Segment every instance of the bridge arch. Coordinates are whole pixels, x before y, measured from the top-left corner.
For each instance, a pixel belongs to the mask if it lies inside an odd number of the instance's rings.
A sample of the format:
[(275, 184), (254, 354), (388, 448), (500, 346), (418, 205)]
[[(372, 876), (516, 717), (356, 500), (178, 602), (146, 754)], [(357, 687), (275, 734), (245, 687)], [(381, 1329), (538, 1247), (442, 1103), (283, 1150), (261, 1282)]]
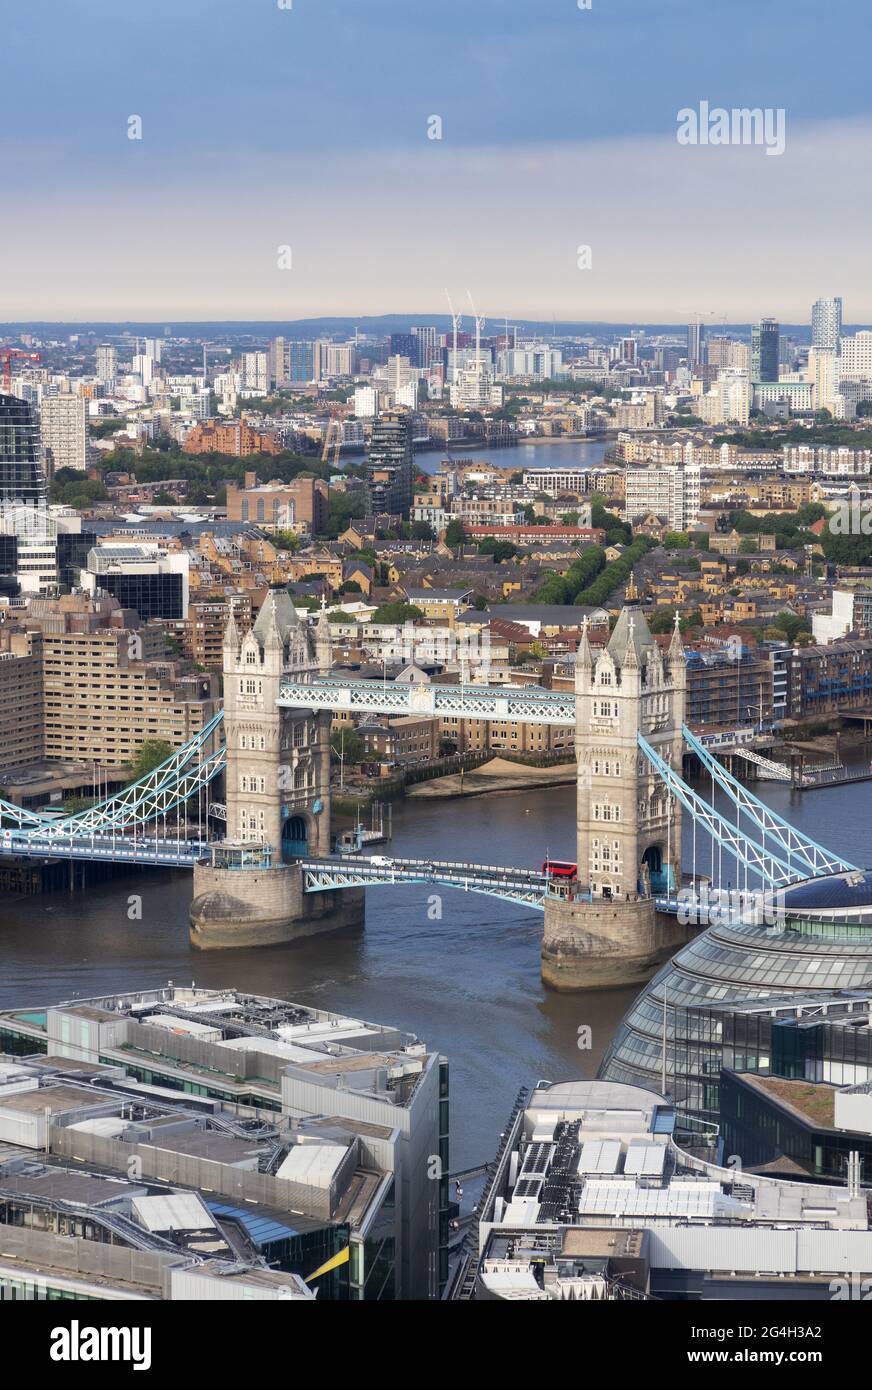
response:
[(309, 818), (303, 814), (296, 813), (290, 816), (283, 822), (281, 838), (281, 856), (283, 863), (299, 858), (306, 857), (309, 852), (310, 830)]

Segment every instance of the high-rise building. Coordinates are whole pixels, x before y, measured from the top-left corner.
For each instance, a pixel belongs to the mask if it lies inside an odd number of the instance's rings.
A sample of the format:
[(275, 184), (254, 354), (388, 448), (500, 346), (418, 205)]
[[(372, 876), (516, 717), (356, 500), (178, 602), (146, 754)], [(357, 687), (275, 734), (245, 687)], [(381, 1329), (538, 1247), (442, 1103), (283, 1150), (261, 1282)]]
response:
[(416, 352), (412, 360), (419, 368), (428, 368), (433, 361), (439, 360), (440, 350), (437, 346), (437, 331), (434, 326), (423, 325), (411, 327), (411, 336), (416, 342)]
[(253, 390), (260, 394), (264, 395), (268, 393), (270, 381), (269, 358), (267, 352), (250, 352), (242, 354), (242, 386), (244, 390)]
[(99, 382), (106, 385), (114, 385), (117, 377), (117, 352), (115, 347), (110, 345), (101, 345), (96, 350), (96, 376)]
[(374, 421), (367, 460), (367, 479), (370, 497), (371, 512), (407, 515), (411, 506), (413, 489), (413, 453), (412, 416), (407, 410), (396, 410), (386, 413)]
[(310, 340), (289, 340), (279, 337), (273, 341), (270, 351), (270, 373), (273, 384), (279, 387), (300, 383), (307, 383), (315, 380), (315, 367), (314, 342)]
[(811, 327), (812, 333), (812, 346), (817, 349), (839, 353), (842, 323), (842, 297), (817, 299), (812, 307)]
[(764, 317), (752, 331), (751, 358), (751, 377), (753, 382), (778, 381), (779, 377), (779, 323), (773, 319)]
[(62, 468), (84, 470), (88, 463), (87, 405), (84, 398), (74, 394), (60, 394), (55, 396), (44, 397), (41, 408), (40, 421), (43, 452), (48, 471), (52, 474)]
[(394, 333), (390, 335), (390, 356), (406, 356), (410, 362), (417, 362), (417, 339), (413, 331), (406, 333)]
[(32, 409), (26, 402), (10, 395), (0, 395), (0, 503), (44, 502), (46, 497), (46, 481), (40, 459), (39, 436)]
[(641, 519), (651, 514), (665, 518), (671, 531), (685, 532), (698, 523), (701, 497), (699, 465), (678, 464), (674, 466), (632, 467), (627, 468), (625, 483), (626, 492), (625, 513), (628, 520)]
[(690, 368), (706, 363), (705, 335), (705, 328), (700, 320), (687, 325), (687, 363)]

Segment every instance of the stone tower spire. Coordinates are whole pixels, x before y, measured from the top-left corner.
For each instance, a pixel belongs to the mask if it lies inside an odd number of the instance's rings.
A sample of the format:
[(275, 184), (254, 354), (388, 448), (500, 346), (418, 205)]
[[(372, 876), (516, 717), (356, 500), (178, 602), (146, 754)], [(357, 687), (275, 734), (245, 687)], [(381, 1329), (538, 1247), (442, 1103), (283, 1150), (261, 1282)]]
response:
[(316, 666), (319, 673), (325, 675), (329, 673), (332, 666), (332, 638), (329, 620), (327, 618), (325, 598), (322, 594), (322, 605), (315, 632), (315, 650)]
[(674, 616), (674, 627), (672, 637), (668, 651), (668, 661), (671, 666), (685, 666), (685, 652), (680, 633), (680, 622), (678, 610)]

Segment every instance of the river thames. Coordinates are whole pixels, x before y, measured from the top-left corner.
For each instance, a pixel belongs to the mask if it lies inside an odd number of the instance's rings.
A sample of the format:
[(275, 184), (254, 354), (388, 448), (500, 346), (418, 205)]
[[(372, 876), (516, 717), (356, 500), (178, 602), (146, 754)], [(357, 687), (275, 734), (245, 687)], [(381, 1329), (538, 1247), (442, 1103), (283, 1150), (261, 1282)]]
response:
[[(490, 1157), (519, 1087), (542, 1078), (557, 1080), (593, 1075), (614, 1028), (634, 994), (634, 989), (581, 996), (559, 995), (544, 989), (538, 976), (542, 914), (482, 896), (420, 885), (368, 890), (365, 933), (308, 938), (293, 946), (209, 953), (193, 952), (187, 939), (191, 875), (158, 872), (93, 886), (84, 893), (2, 900), (0, 1007), (30, 1005), (176, 981), (214, 987), (234, 986), (401, 1027), (415, 1033), (450, 1059), (452, 1168), (476, 1163)], [(449, 801), (398, 803), (394, 809), (394, 836), (390, 854), (537, 866), (545, 856), (574, 857), (574, 788), (568, 786)], [(808, 834), (860, 866), (870, 863), (869, 827), (872, 816), (872, 782), (798, 794), (781, 785), (761, 784), (756, 792)], [(578, 1051), (578, 1028), (586, 1024), (593, 1030), (593, 1051)], [(142, 920), (128, 920), (128, 895), (142, 895)], [(690, 867), (692, 838), (688, 829), (684, 843), (685, 866)]]

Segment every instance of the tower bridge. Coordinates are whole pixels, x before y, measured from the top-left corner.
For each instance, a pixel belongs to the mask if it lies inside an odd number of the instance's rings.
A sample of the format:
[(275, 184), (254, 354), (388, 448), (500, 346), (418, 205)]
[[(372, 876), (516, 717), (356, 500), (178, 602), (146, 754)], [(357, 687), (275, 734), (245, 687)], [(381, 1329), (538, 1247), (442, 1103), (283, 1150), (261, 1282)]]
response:
[[(224, 709), (189, 742), (146, 777), (77, 815), (57, 818), (0, 802), (0, 854), (192, 868), (191, 941), (198, 948), (277, 943), (319, 931), (362, 926), (365, 887), (430, 882), (455, 890), (480, 893), (543, 911), (542, 974), (557, 988), (608, 987), (643, 981), (689, 934), (676, 912), (682, 892), (682, 833), (692, 832), (692, 884), (698, 883), (697, 843), (715, 889), (725, 882), (743, 894), (768, 893), (817, 875), (853, 871), (853, 866), (800, 833), (751, 794), (684, 725), (686, 662), (677, 625), (667, 651), (662, 654), (636, 601), (626, 602), (606, 649), (593, 654), (584, 623), (573, 691), (350, 679), (333, 675), (330, 630), (324, 613), (313, 630), (302, 624), (285, 589), (270, 590), (252, 629), (242, 637), (231, 617), (224, 638)], [(330, 726), (334, 712), (412, 714), (529, 722), (574, 728), (577, 763), (576, 838), (577, 878), (568, 885), (540, 871), (508, 866), (334, 855), (330, 825)], [(685, 783), (681, 774), (685, 747), (695, 753), (712, 787), (711, 801)], [(223, 774), (224, 802), (212, 802), (210, 787)], [(715, 808), (715, 790), (728, 814)], [(694, 925), (706, 925), (702, 908)]]

